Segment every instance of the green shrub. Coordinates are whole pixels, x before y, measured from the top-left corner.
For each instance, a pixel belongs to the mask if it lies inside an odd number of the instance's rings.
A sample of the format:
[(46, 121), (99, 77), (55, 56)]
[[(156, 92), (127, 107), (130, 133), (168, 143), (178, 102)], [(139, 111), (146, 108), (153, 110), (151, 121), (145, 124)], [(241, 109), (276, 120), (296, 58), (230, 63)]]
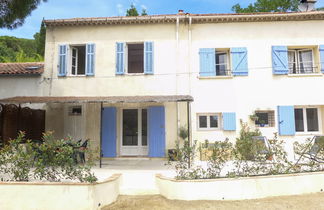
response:
[(0, 173), (4, 181), (29, 181), (32, 177), (36, 180), (58, 182), (64, 180), (77, 180), (81, 182), (94, 182), (98, 180), (91, 171), (91, 161), (83, 165), (77, 164), (76, 159), (77, 154), (73, 146), (73, 140), (70, 138), (56, 140), (53, 136), (51, 132), (45, 133), (43, 137), (43, 143), (33, 143), (27, 140), (25, 144), (21, 144), (24, 140), (24, 133), (20, 132), (17, 138), (13, 140), (0, 151)]

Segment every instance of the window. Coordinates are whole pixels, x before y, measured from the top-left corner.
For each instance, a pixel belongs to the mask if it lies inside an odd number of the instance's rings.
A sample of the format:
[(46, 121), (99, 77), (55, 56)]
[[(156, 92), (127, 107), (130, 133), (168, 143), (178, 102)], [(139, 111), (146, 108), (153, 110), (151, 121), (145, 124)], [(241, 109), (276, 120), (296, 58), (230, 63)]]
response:
[(295, 126), (296, 132), (318, 132), (319, 130), (319, 119), (318, 108), (295, 108), (294, 112), (295, 114)]
[(82, 114), (82, 106), (70, 106), (68, 109), (68, 115), (71, 116), (81, 116)]
[(311, 49), (289, 49), (288, 51), (288, 55), (289, 73), (292, 74), (304, 74), (317, 73), (317, 71), (313, 63), (313, 50)]
[(144, 73), (144, 44), (142, 43), (140, 44), (127, 44), (128, 52), (128, 73)]
[(215, 62), (216, 72), (216, 76), (225, 76), (230, 75), (229, 62), (229, 55), (228, 51), (219, 50), (221, 51), (216, 50), (215, 55)]
[(219, 114), (199, 114), (198, 117), (198, 129), (204, 130), (205, 129), (218, 129), (219, 127)]
[(255, 115), (257, 116), (257, 120), (255, 121), (255, 125), (259, 127), (274, 127), (275, 122), (274, 117), (274, 111), (255, 111)]
[(71, 64), (71, 68), (70, 75), (75, 75), (73, 76), (81, 75), (85, 75), (85, 69), (86, 51), (86, 47), (85, 45), (82, 45), (78, 46), (70, 46), (71, 52), (71, 61), (70, 59)]

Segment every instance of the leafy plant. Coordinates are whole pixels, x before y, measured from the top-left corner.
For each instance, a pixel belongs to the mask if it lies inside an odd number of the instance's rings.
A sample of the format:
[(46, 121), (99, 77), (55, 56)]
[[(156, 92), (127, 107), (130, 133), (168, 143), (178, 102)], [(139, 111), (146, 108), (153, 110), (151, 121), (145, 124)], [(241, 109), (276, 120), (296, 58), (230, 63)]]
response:
[(97, 179), (91, 171), (91, 162), (83, 165), (77, 164), (76, 159), (77, 154), (71, 143), (73, 140), (70, 138), (56, 140), (54, 138), (51, 132), (45, 133), (43, 137), (43, 143), (32, 143), (31, 141), (27, 140), (25, 144), (20, 144), (25, 141), (24, 139), (24, 133), (20, 132), (17, 138), (13, 140), (0, 151), (0, 176), (3, 176), (1, 180), (10, 181), (29, 181), (32, 177), (36, 180), (42, 180), (56, 182), (64, 180), (77, 180), (81, 182), (95, 182)]

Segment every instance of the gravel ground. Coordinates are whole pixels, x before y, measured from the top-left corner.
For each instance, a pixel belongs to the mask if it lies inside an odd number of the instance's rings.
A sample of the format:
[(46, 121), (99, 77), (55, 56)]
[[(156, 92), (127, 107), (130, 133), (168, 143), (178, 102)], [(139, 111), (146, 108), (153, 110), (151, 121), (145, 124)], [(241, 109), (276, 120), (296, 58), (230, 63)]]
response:
[(110, 205), (103, 208), (103, 210), (115, 210), (119, 209), (126, 210), (168, 210), (172, 209), (179, 210), (207, 209), (224, 210), (260, 210), (258, 209), (267, 210), (319, 210), (324, 209), (324, 193), (313, 193), (315, 194), (310, 194), (294, 196), (284, 196), (253, 200), (233, 201), (187, 201), (169, 200), (159, 195), (145, 196), (119, 196), (118, 200), (114, 203)]

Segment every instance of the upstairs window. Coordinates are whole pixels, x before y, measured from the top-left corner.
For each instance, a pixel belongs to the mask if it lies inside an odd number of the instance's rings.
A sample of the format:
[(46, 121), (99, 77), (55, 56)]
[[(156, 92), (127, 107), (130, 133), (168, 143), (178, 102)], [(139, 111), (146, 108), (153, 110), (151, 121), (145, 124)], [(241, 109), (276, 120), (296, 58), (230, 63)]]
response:
[(242, 47), (240, 48), (232, 48), (228, 49), (214, 48), (202, 48), (199, 50), (200, 62), (200, 77), (218, 76), (232, 76), (230, 75), (239, 76), (248, 76), (247, 49), (248, 48)]
[(85, 58), (86, 46), (84, 45), (80, 46), (70, 46), (71, 52), (71, 61), (70, 59), (71, 65), (71, 69), (70, 74), (74, 76), (81, 75), (85, 75), (85, 64), (86, 56)]
[(289, 49), (288, 52), (288, 57), (289, 73), (292, 74), (306, 74), (317, 73), (317, 69), (314, 66), (313, 57), (313, 50), (311, 49)]
[(144, 44), (142, 43), (140, 44), (127, 44), (128, 52), (128, 69), (127, 67), (128, 73), (144, 73)]
[(94, 76), (95, 68), (95, 44), (87, 44), (83, 45), (59, 45), (59, 49), (58, 54), (59, 52), (58, 67), (58, 76), (60, 77), (64, 77), (68, 75), (71, 76), (85, 75), (88, 76)]
[(219, 50), (221, 51), (216, 50), (215, 53), (215, 62), (216, 72), (216, 76), (227, 76), (231, 74), (231, 72), (229, 66), (229, 52), (228, 50), (224, 51), (225, 50)]
[(116, 75), (133, 74), (154, 74), (154, 42), (134, 43), (116, 42)]

